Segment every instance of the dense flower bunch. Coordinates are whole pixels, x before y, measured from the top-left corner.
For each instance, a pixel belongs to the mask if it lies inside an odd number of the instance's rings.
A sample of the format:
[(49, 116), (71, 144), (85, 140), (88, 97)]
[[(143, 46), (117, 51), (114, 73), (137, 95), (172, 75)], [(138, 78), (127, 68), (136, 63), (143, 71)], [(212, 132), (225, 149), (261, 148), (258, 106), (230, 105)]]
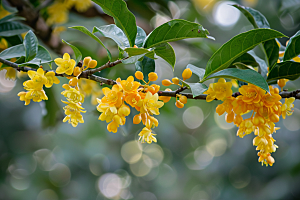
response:
[[(250, 84), (241, 86), (239, 89), (240, 95), (237, 97), (232, 97), (231, 83), (222, 78), (216, 83), (210, 84), (209, 89), (204, 93), (207, 94), (206, 102), (210, 102), (216, 98), (224, 102), (216, 107), (216, 111), (220, 116), (226, 112), (225, 118), (228, 123), (233, 123), (238, 127), (237, 136), (242, 138), (246, 135), (250, 134), (253, 132), (256, 137), (253, 140), (253, 145), (258, 147), (255, 149), (260, 151), (258, 153), (259, 159), (257, 160), (263, 164), (272, 166), (275, 161), (271, 154), (276, 151), (277, 146), (272, 134), (276, 132), (279, 128), (275, 126), (281, 116), (285, 119), (286, 115), (291, 115), (292, 113), (293, 103), (295, 99), (294, 97), (286, 99), (284, 104), (280, 103), (281, 97), (278, 88), (269, 85), (270, 92), (267, 92), (257, 86)], [(250, 118), (245, 119), (241, 116), (253, 112)], [(285, 86), (281, 83), (281, 79), (278, 83), (280, 87)]]
[(156, 73), (152, 72), (148, 74), (148, 78), (149, 82), (145, 82), (142, 72), (138, 71), (135, 73), (135, 77), (145, 83), (144, 85), (134, 80), (134, 76), (129, 76), (126, 81), (119, 78), (116, 80), (117, 84), (112, 87), (112, 89), (106, 87), (102, 89), (105, 96), (101, 99), (97, 99), (98, 103), (97, 110), (102, 113), (99, 117), (99, 120), (109, 123), (107, 127), (108, 131), (116, 133), (119, 126), (124, 125), (126, 121), (126, 117), (130, 114), (130, 106), (141, 112), (133, 117), (133, 124), (139, 124), (141, 121), (145, 126), (139, 134), (139, 140), (149, 143), (156, 142), (155, 134), (154, 134), (151, 129), (158, 126), (158, 120), (152, 115), (159, 115), (159, 109), (165, 104), (158, 100), (158, 92), (161, 86), (154, 84), (149, 85), (151, 81), (156, 81), (158, 77)]

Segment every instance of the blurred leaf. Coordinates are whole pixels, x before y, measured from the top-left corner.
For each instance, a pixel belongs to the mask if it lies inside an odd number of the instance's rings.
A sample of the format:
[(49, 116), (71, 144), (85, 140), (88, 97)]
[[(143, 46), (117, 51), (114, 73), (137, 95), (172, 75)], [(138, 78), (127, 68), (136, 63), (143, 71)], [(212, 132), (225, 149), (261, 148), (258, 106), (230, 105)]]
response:
[(153, 59), (157, 59), (155, 56), (154, 50), (151, 51), (145, 54), (146, 57)]
[(132, 47), (134, 46), (137, 32), (137, 29), (135, 17), (128, 9), (126, 3), (122, 0), (110, 0), (106, 1), (100, 0), (92, 0), (96, 3), (102, 8), (105, 13), (113, 17), (116, 25), (117, 26), (124, 32), (127, 37), (129, 41), (130, 46)]
[(156, 45), (154, 51), (156, 55), (162, 58), (166, 61), (172, 66), (173, 70), (174, 70), (175, 65), (176, 61), (176, 58), (174, 50), (170, 44), (168, 43), (165, 43), (161, 44), (157, 46)]
[(195, 73), (199, 78), (200, 82), (203, 78), (205, 73), (205, 70), (202, 68), (200, 68), (191, 64), (189, 64), (185, 67), (188, 68), (190, 68), (194, 75)]
[(45, 88), (45, 91), (48, 97), (48, 101), (42, 101), (45, 102), (45, 109), (47, 110), (47, 114), (43, 117), (43, 126), (44, 128), (49, 127), (54, 127), (58, 122), (61, 123), (60, 121), (63, 119), (63, 115), (62, 110), (60, 106), (57, 102), (55, 96), (55, 92), (54, 94), (53, 88)]
[(209, 79), (216, 78), (225, 78), (236, 79), (243, 82), (250, 83), (259, 87), (267, 91), (269, 91), (269, 89), (268, 85), (266, 81), (260, 74), (253, 70), (249, 69), (242, 70), (242, 69), (229, 68), (215, 73), (209, 76), (205, 79), (205, 81)]
[(0, 36), (5, 36), (7, 37), (22, 34), (20, 33), (28, 32), (26, 31), (31, 30), (31, 28), (19, 22), (13, 21), (9, 21), (11, 22), (5, 22), (0, 24)]
[(252, 49), (259, 44), (268, 40), (281, 37), (287, 37), (280, 32), (270, 29), (255, 29), (240, 34), (234, 37), (227, 42), (213, 54), (213, 55), (209, 60), (207, 64), (206, 71), (204, 78), (205, 78), (214, 73), (230, 66), (231, 63), (237, 58), (248, 51)]
[(283, 0), (285, 1), (281, 1), (281, 6), (280, 11), (293, 10), (299, 9), (300, 7), (300, 0)]
[(148, 82), (148, 75), (150, 72), (154, 72), (155, 70), (155, 63), (154, 59), (149, 58), (145, 56), (144, 57), (142, 61), (138, 61), (135, 63), (136, 69), (136, 71), (141, 71), (143, 73), (145, 82)]
[(6, 10), (11, 13), (15, 13), (18, 12), (17, 8), (15, 7), (10, 6), (7, 2), (2, 0), (1, 3), (2, 7)]
[(287, 61), (292, 59), (300, 54), (300, 31), (298, 31), (295, 35), (291, 37), (286, 47), (285, 53), (284, 54), (283, 61)]
[(62, 41), (62, 42), (68, 45), (73, 49), (75, 56), (76, 66), (78, 62), (82, 59), (82, 55), (80, 51), (74, 46), (67, 42), (63, 40)]
[(9, 48), (4, 50), (0, 53), (0, 57), (4, 59), (16, 58), (18, 57), (25, 56), (25, 48), (23, 44), (18, 44), (20, 45), (13, 46)]
[(138, 48), (128, 47), (130, 48), (125, 48), (124, 51), (126, 51), (128, 53), (129, 57), (138, 55), (147, 53), (151, 52), (147, 49), (142, 48)]
[(143, 44), (146, 37), (146, 33), (145, 32), (141, 27), (137, 26), (137, 35), (135, 41), (135, 45), (138, 47), (142, 47)]
[(168, 22), (167, 22), (153, 30), (148, 36), (145, 41), (143, 46), (146, 48), (150, 48), (159, 45), (159, 44), (174, 41), (190, 38), (208, 38), (208, 36), (206, 36), (210, 33), (205, 29), (204, 29), (202, 25), (184, 20), (179, 19), (175, 19)]
[[(267, 20), (264, 15), (263, 15), (258, 11), (254, 9), (248, 7), (244, 7), (236, 4), (237, 5), (232, 5), (241, 11), (247, 18), (254, 27), (255, 28), (270, 28), (270, 26)], [(279, 47), (275, 39), (271, 40), (270, 40), (263, 43), (263, 50), (266, 56), (266, 58), (268, 65), (270, 69), (274, 66), (277, 61), (279, 57)]]
[(208, 88), (205, 84), (201, 83), (189, 83), (185, 81), (181, 81), (190, 88), (192, 92), (194, 98), (195, 97), (200, 95), (204, 93), (202, 92), (205, 92)]
[(272, 82), (276, 81), (279, 79), (283, 79), (296, 80), (300, 75), (300, 63), (295, 62), (291, 61), (284, 61), (286, 62), (277, 63), (272, 69), (269, 73), (267, 80), (269, 83)]
[(109, 25), (107, 25), (99, 27), (94, 27), (93, 29), (93, 33), (97, 32), (97, 31), (105, 37), (112, 38), (110, 39), (114, 40), (121, 49), (126, 49), (124, 48), (130, 47), (128, 40), (123, 31), (115, 25), (113, 24)]
[(102, 45), (104, 49), (105, 48), (106, 50), (108, 55), (108, 59), (111, 61), (112, 61), (112, 57), (110, 52), (102, 42), (99, 38), (92, 33), (86, 28), (83, 26), (72, 26), (74, 27), (69, 27), (77, 30), (78, 30), (84, 33), (92, 38)]
[(25, 36), (23, 43), (25, 48), (25, 61), (27, 62), (33, 59), (37, 55), (38, 49), (38, 42), (37, 38), (34, 33), (30, 30)]
[(25, 18), (18, 16), (15, 15), (15, 14), (12, 14), (8, 15), (0, 19), (0, 24), (5, 22), (14, 21), (21, 20), (25, 20)]
[(135, 63), (139, 60), (145, 56), (145, 54), (140, 54), (142, 55), (133, 56), (123, 60), (122, 61), (123, 64), (131, 64)]
[(267, 78), (268, 68), (268, 67), (265, 61), (257, 56), (256, 55), (254, 52), (255, 51), (249, 51), (248, 53), (252, 55), (255, 59), (258, 64), (258, 73), (260, 73), (265, 79)]

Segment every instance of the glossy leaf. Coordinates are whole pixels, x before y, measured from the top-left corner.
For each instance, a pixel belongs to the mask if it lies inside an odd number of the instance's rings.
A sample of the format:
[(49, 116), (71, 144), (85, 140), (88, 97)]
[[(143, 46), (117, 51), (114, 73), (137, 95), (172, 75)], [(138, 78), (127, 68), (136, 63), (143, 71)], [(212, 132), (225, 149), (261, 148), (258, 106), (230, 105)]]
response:
[(293, 80), (297, 79), (300, 75), (300, 63), (295, 62), (291, 61), (284, 61), (286, 62), (277, 63), (269, 73), (267, 80), (269, 82), (275, 81), (279, 79), (286, 79)]
[(146, 57), (153, 59), (157, 59), (158, 58), (154, 55), (156, 55), (154, 51), (154, 50), (151, 51), (145, 54)]
[(20, 20), (25, 20), (25, 18), (18, 16), (14, 15), (16, 14), (11, 14), (9, 15), (8, 15), (0, 19), (0, 24), (6, 22)]
[(199, 96), (200, 95), (204, 93), (202, 92), (205, 92), (208, 88), (205, 84), (201, 83), (189, 83), (185, 81), (183, 81), (185, 85), (186, 85), (190, 88), (193, 95), (193, 97)]
[(24, 66), (28, 64), (31, 64), (40, 66), (42, 64), (48, 63), (52, 62), (52, 59), (50, 54), (47, 49), (42, 46), (38, 45), (38, 51), (36, 57), (28, 62), (23, 63), (19, 66)]
[(170, 44), (168, 43), (165, 43), (161, 44), (155, 47), (154, 51), (156, 55), (160, 57), (166, 61), (172, 66), (172, 67), (174, 71), (175, 64), (176, 62), (176, 58), (174, 50)]
[(25, 36), (23, 43), (25, 48), (25, 61), (27, 62), (33, 59), (37, 55), (38, 49), (38, 42), (37, 38), (34, 33), (30, 30)]
[(116, 25), (117, 26), (124, 32), (128, 39), (131, 48), (134, 46), (137, 32), (137, 29), (135, 17), (128, 9), (126, 3), (122, 0), (92, 0), (96, 3), (102, 8), (105, 13), (113, 17)]
[(246, 53), (242, 55), (233, 61), (231, 65), (236, 65), (236, 63), (242, 63), (246, 65), (250, 65), (250, 66), (254, 67), (258, 66), (258, 64), (253, 56), (248, 53)]
[(12, 46), (18, 45), (23, 43), (23, 37), (22, 39), (21, 35), (13, 35), (15, 36), (5, 37), (3, 38)]
[(0, 36), (8, 37), (11, 36), (17, 35), (29, 31), (27, 30), (31, 30), (31, 28), (19, 22), (13, 21), (8, 21), (10, 22), (5, 22), (0, 24)]
[(141, 48), (136, 48), (130, 47), (123, 50), (126, 51), (128, 53), (129, 57), (138, 55), (147, 53), (151, 52), (147, 49)]
[(260, 74), (255, 71), (250, 69), (243, 70), (241, 69), (229, 68), (215, 73), (207, 77), (206, 80), (214, 78), (225, 78), (236, 79), (243, 82), (250, 83), (259, 87), (267, 91), (269, 91), (268, 85), (266, 81)]
[(147, 35), (146, 34), (144, 30), (138, 26), (137, 27), (137, 35), (135, 41), (135, 45), (138, 47), (142, 47), (145, 39)]
[(145, 56), (145, 54), (143, 54), (139, 55), (133, 56), (123, 60), (122, 61), (123, 64), (131, 64), (135, 63)]
[(248, 52), (249, 54), (253, 56), (258, 64), (258, 73), (260, 73), (265, 79), (267, 78), (268, 68), (268, 67), (265, 61), (257, 56), (254, 52), (254, 50), (253, 52), (252, 50)]
[(179, 19), (175, 19), (163, 24), (155, 29), (149, 34), (144, 43), (144, 48), (150, 48), (158, 45), (163, 43), (180, 40), (190, 38), (208, 38), (208, 36), (206, 36), (210, 33), (205, 29), (204, 29), (202, 25), (184, 20)]
[(206, 71), (202, 68), (200, 68), (191, 64), (189, 64), (185, 67), (188, 68), (190, 68), (193, 74), (197, 75), (198, 76), (200, 81), (203, 79), (205, 72)]
[(138, 61), (135, 63), (136, 69), (136, 71), (140, 71), (142, 72), (144, 76), (144, 79), (147, 83), (148, 81), (148, 75), (150, 72), (154, 72), (155, 70), (155, 63), (154, 59), (149, 58), (145, 56), (144, 57), (142, 61)]
[(276, 41), (277, 40), (270, 40), (263, 43), (263, 48), (264, 48), (268, 63), (270, 69), (276, 64), (278, 59), (279, 59), (279, 47)]
[(112, 57), (110, 52), (102, 42), (99, 38), (92, 33), (86, 28), (83, 26), (72, 26), (74, 27), (69, 27), (77, 30), (78, 30), (84, 33), (89, 36), (95, 40), (100, 44), (101, 44), (102, 47), (106, 49), (108, 55), (108, 59), (111, 61), (112, 61)]
[(15, 13), (18, 12), (18, 9), (15, 7), (10, 6), (7, 2), (8, 1), (4, 1), (2, 0), (1, 3), (1, 4), (3, 8), (11, 13)]
[(213, 54), (213, 55), (209, 60), (207, 64), (206, 71), (204, 78), (205, 78), (214, 73), (221, 70), (225, 69), (230, 66), (230, 65), (234, 60), (248, 51), (252, 49), (259, 44), (268, 40), (282, 37), (286, 36), (281, 33), (271, 29), (255, 29), (240, 34), (234, 37), (227, 42)]
[(15, 58), (23, 56), (25, 56), (25, 48), (23, 44), (18, 44), (20, 45), (13, 46), (9, 48), (4, 50), (0, 53), (0, 57), (4, 59), (8, 59)]
[(300, 31), (298, 31), (295, 35), (291, 37), (286, 47), (285, 53), (284, 54), (283, 61), (287, 61), (292, 59), (300, 54)]
[(107, 25), (99, 27), (94, 27), (93, 29), (93, 33), (98, 32), (102, 35), (102, 36), (107, 37), (115, 41), (120, 48), (123, 49), (130, 47), (130, 45), (126, 36), (122, 30), (115, 25), (113, 24), (109, 25)]
[(62, 41), (62, 42), (70, 46), (74, 52), (75, 56), (76, 66), (78, 62), (82, 59), (82, 55), (80, 51), (74, 46), (67, 42), (63, 40)]

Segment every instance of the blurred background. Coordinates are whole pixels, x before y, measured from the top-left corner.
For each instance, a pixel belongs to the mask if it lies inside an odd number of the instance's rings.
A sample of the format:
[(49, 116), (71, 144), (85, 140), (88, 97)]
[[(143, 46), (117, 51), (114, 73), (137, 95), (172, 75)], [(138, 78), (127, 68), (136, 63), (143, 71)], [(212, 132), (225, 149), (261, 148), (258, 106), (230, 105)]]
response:
[[(95, 96), (102, 97), (99, 93), (87, 98), (82, 106), (88, 111), (83, 115), (85, 123), (73, 128), (69, 123), (63, 123), (62, 83), (67, 83), (67, 79), (60, 78), (61, 83), (45, 90), (50, 100), (38, 103), (33, 102), (26, 107), (19, 99), (18, 92), (23, 91), (22, 84), (28, 78), (19, 74), (16, 80), (5, 79), (6, 70), (1, 70), (0, 78), (0, 200), (66, 200), (97, 199), (177, 200), (256, 199), (300, 199), (300, 122), (300, 102), (296, 100), (293, 115), (276, 124), (281, 128), (273, 135), (279, 148), (272, 154), (276, 161), (273, 167), (266, 167), (257, 162), (257, 152), (252, 145), (253, 134), (247, 136), (243, 139), (236, 137), (237, 128), (232, 124), (225, 123), (225, 117), (216, 115), (215, 108), (220, 102), (207, 103), (200, 100), (189, 100), (183, 109), (176, 108), (174, 98), (160, 110), (161, 114), (157, 117), (160, 124), (155, 130), (158, 142), (150, 145), (137, 143), (138, 135), (143, 125), (133, 125), (132, 119), (136, 112), (132, 110), (124, 126), (120, 127), (116, 134), (107, 131), (106, 123), (98, 120), (99, 113), (91, 102)], [(211, 55), (224, 43), (237, 34), (252, 29), (251, 24), (238, 10), (230, 5), (236, 3), (254, 8), (265, 15), (271, 27), (290, 37), (299, 30), (300, 18), (300, 0), (252, 0), (230, 1), (206, 0), (179, 1), (157, 0), (127, 0), (128, 7), (136, 16), (138, 25), (148, 33), (156, 27), (172, 19), (184, 19), (202, 24), (216, 40), (200, 39), (191, 39), (172, 43), (177, 59), (174, 73), (170, 65), (160, 58), (155, 61), (159, 79), (156, 83), (160, 85), (162, 79), (179, 76), (188, 63), (204, 68)], [(56, 18), (49, 8), (59, 1), (13, 0), (7, 2), (19, 8), (25, 2), (44, 19), (43, 25), (48, 26), (51, 32), (48, 38), (43, 36), (37, 25), (35, 29), (40, 43), (50, 51), (53, 58), (60, 57), (63, 52), (73, 53), (71, 49), (59, 42), (63, 39), (78, 47), (84, 56), (90, 56), (98, 61), (99, 66), (107, 62), (106, 51), (87, 36), (78, 31), (66, 28), (72, 26), (85, 26), (91, 31), (93, 27), (113, 23), (112, 18), (104, 14), (100, 7), (86, 0), (81, 1), (82, 7), (76, 5), (63, 12), (63, 7), (58, 7), (57, 12), (64, 16)], [(135, 72), (135, 65), (119, 65), (101, 72), (101, 76), (113, 79), (120, 77), (124, 79)], [(118, 48), (112, 40), (101, 38), (112, 53), (115, 61), (118, 57)], [(300, 89), (299, 81), (288, 82), (286, 88), (290, 90)], [(28, 20), (24, 23), (33, 26), (22, 9), (20, 14)], [(263, 59), (261, 49), (255, 49), (256, 54)], [(0, 13), (4, 17), (6, 12), (2, 7)], [(287, 38), (279, 40), (284, 46)], [(197, 77), (193, 76), (190, 82), (197, 81)], [(100, 83), (92, 87), (100, 89)]]

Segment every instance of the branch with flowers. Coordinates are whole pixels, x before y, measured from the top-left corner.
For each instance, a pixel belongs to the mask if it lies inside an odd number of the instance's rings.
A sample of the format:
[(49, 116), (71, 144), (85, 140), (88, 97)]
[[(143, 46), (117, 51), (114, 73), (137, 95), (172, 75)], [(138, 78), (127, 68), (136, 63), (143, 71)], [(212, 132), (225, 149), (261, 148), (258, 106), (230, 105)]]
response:
[[(133, 124), (143, 123), (144, 127), (139, 134), (139, 141), (148, 143), (157, 142), (156, 135), (152, 131), (159, 123), (155, 116), (160, 114), (159, 109), (173, 97), (177, 98), (175, 106), (182, 109), (189, 99), (201, 99), (210, 102), (217, 99), (224, 102), (216, 107), (216, 112), (220, 115), (226, 113), (225, 118), (227, 123), (233, 123), (238, 127), (237, 136), (242, 137), (254, 132), (253, 146), (257, 146), (259, 161), (263, 164), (272, 166), (275, 161), (271, 154), (278, 148), (272, 135), (280, 128), (274, 126), (280, 119), (292, 115), (295, 99), (300, 99), (300, 90), (289, 92), (283, 89), (288, 80), (296, 80), (300, 75), (300, 65), (297, 61), (300, 50), (294, 48), (300, 36), (299, 32), (291, 37), (287, 46), (283, 47), (277, 39), (287, 36), (269, 27), (265, 27), (267, 23), (261, 13), (253, 9), (235, 5), (248, 19), (255, 29), (237, 35), (227, 42), (215, 52), (209, 60), (205, 69), (189, 64), (182, 73), (182, 77), (175, 77), (170, 80), (166, 79), (162, 81), (162, 85), (167, 87), (172, 85), (179, 86), (174, 92), (168, 88), (162, 91), (159, 85), (150, 82), (157, 81), (158, 76), (155, 72), (155, 58), (162, 57), (174, 70), (176, 58), (175, 53), (169, 42), (190, 38), (214, 39), (202, 25), (179, 19), (172, 20), (154, 29), (148, 36), (142, 28), (136, 26), (135, 16), (127, 8), (126, 3), (122, 0), (114, 0), (115, 6), (105, 1), (94, 0), (103, 10), (107, 14), (114, 18), (116, 24), (94, 27), (92, 32), (82, 26), (70, 27), (86, 34), (102, 46), (107, 52), (108, 62), (99, 67), (97, 61), (88, 56), (84, 58), (77, 47), (63, 40), (61, 41), (71, 47), (74, 53), (74, 60), (65, 52), (62, 58), (52, 59), (47, 49), (38, 44), (38, 40), (33, 31), (29, 30), (25, 36), (22, 44), (8, 46), (4, 36), (0, 41), (2, 45), (7, 47), (0, 54), (1, 69), (6, 69), (7, 73), (14, 70), (27, 72), (30, 79), (23, 83), (25, 91), (19, 92), (18, 97), (28, 105), (32, 101), (37, 102), (49, 100), (43, 88), (49, 88), (60, 82), (57, 76), (64, 77), (70, 79), (68, 83), (63, 85), (64, 91), (60, 92), (66, 99), (64, 109), (66, 115), (62, 122), (68, 122), (74, 127), (84, 122), (82, 114), (86, 112), (82, 106), (87, 95), (92, 94), (92, 103), (97, 104), (97, 109), (100, 113), (99, 120), (108, 122), (107, 130), (116, 133), (119, 127), (126, 123), (126, 118), (134, 108), (138, 113), (133, 118)], [(125, 81), (118, 78), (114, 80), (99, 76), (94, 73), (122, 64), (135, 64), (136, 70), (134, 76), (129, 76)], [(113, 62), (110, 51), (95, 34), (97, 33), (115, 41), (119, 49), (119, 59)], [(260, 45), (264, 51), (266, 62), (262, 61), (258, 64), (258, 57), (250, 50)], [(195, 83), (186, 82), (193, 74), (199, 77), (199, 81)], [(238, 92), (233, 93), (232, 84), (237, 82), (240, 84)], [(16, 17), (12, 15), (3, 19), (4, 23), (10, 23)], [(207, 80), (219, 78), (217, 82), (206, 85)], [(53, 62), (58, 67), (54, 70), (47, 69)], [(90, 87), (90, 92), (86, 92), (85, 87)], [(228, 83), (224, 78), (234, 80)], [(285, 98), (285, 103), (281, 103), (281, 98)], [(251, 114), (250, 118), (245, 117), (247, 113)], [(100, 88), (104, 84), (111, 86)], [(189, 89), (192, 93), (183, 93)], [(103, 91), (104, 96), (99, 98)], [(264, 23), (264, 27), (258, 26)], [(101, 84), (95, 85), (96, 81)], [(252, 15), (261, 16), (257, 18)]]

